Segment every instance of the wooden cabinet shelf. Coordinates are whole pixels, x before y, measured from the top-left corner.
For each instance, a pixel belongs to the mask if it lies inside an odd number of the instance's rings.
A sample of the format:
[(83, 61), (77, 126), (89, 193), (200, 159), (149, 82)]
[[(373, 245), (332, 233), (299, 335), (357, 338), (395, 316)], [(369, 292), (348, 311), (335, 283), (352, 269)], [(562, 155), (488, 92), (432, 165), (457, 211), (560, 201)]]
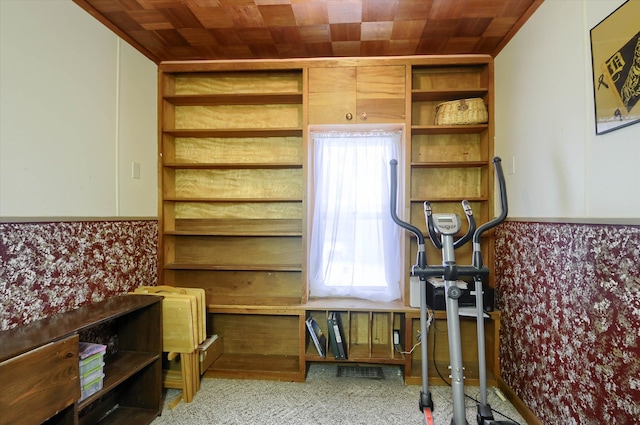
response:
[(210, 219), (175, 219), (174, 230), (166, 230), (162, 233), (166, 235), (207, 235), (214, 236), (218, 235), (251, 236), (302, 236), (302, 219)]
[[(493, 104), (493, 65), (491, 61), (480, 61), (473, 63), (445, 65), (441, 64), (432, 65), (423, 64), (413, 66), (411, 72), (411, 127), (408, 194), (410, 213), (409, 221), (427, 234), (423, 205), (428, 200), (434, 213), (456, 213), (463, 217), (464, 213), (460, 203), (463, 199), (469, 201), (478, 225), (486, 222), (493, 217), (493, 168), (492, 164), (493, 146)], [(483, 98), (489, 112), (489, 122), (485, 124), (434, 126), (437, 105), (442, 102), (473, 97)], [(489, 232), (482, 239), (482, 248), (487, 258), (486, 265), (493, 269), (493, 258), (490, 251), (493, 247), (493, 234)], [(471, 264), (471, 249), (466, 246), (456, 251), (458, 264)], [(431, 262), (439, 264), (441, 260), (441, 252), (427, 244), (428, 256)], [(413, 240), (408, 250), (412, 254), (416, 254)], [(464, 223), (460, 234), (466, 230)], [(493, 275), (489, 282), (493, 286)]]
[[(160, 78), (161, 175), (160, 232), (160, 280), (165, 284), (177, 286), (198, 286), (205, 289), (209, 305), (216, 302), (259, 304), (261, 298), (277, 303), (299, 303), (302, 295), (304, 195), (304, 73), (302, 69), (245, 69), (221, 70), (212, 65), (210, 71), (190, 72), (162, 72)], [(227, 348), (236, 337), (225, 330)], [(237, 355), (253, 353), (234, 350)]]
[(196, 203), (275, 203), (302, 203), (302, 199), (294, 198), (257, 198), (253, 197), (239, 198), (220, 198), (204, 197), (200, 198), (196, 197), (188, 197), (165, 196), (164, 201)]
[(268, 128), (231, 128), (209, 129), (167, 129), (163, 130), (163, 134), (176, 137), (196, 138), (219, 137), (229, 138), (252, 137), (274, 137), (279, 136), (283, 137), (292, 136), (302, 136), (303, 131), (301, 127), (272, 127)]
[(185, 95), (166, 95), (162, 98), (171, 104), (176, 106), (219, 105), (258, 105), (281, 104), (302, 104), (302, 92), (293, 92), (291, 93), (237, 93), (201, 95), (197, 94)]
[[(44, 410), (34, 409), (28, 405), (13, 404), (25, 394), (15, 394), (11, 397), (0, 397), (1, 401), (12, 400), (11, 409), (17, 412), (24, 408), (22, 415), (30, 423), (65, 424), (149, 424), (160, 414), (162, 407), (162, 329), (162, 297), (142, 295), (121, 295), (32, 323), (22, 327), (0, 332), (0, 367), (16, 358), (27, 358), (38, 355), (42, 347), (56, 347), (59, 341), (72, 341), (75, 346), (72, 354), (65, 355), (65, 359), (73, 362), (74, 374), (63, 374), (54, 367), (50, 372), (57, 375), (51, 382), (62, 381), (72, 378), (73, 389), (60, 388), (57, 392), (47, 395), (46, 403), (56, 406), (55, 399), (66, 400), (71, 389), (75, 396), (70, 408), (57, 407), (51, 418)], [(99, 335), (106, 329), (115, 334), (103, 336), (117, 341), (117, 351), (104, 354), (104, 379), (102, 389), (79, 402), (80, 390), (78, 344), (81, 335)], [(26, 387), (10, 382), (3, 382), (3, 391), (24, 391)], [(33, 373), (33, 368), (21, 371), (12, 366), (13, 371), (23, 377)], [(39, 381), (45, 382), (49, 378), (44, 370), (41, 376), (34, 376)], [(62, 348), (55, 351), (65, 354), (67, 349)], [(38, 400), (30, 399), (38, 405)]]
[(160, 359), (159, 353), (151, 353), (124, 351), (120, 351), (110, 358), (104, 368), (105, 377), (103, 383), (103, 390), (88, 397), (77, 405), (80, 410), (88, 406), (107, 392), (111, 391), (128, 379), (150, 364)]
[(164, 235), (187, 236), (253, 236), (257, 237), (278, 236), (302, 236), (302, 231), (298, 230), (290, 231), (273, 229), (265, 230), (258, 230), (244, 229), (240, 228), (236, 229), (229, 225), (228, 231), (223, 228), (219, 230), (205, 230), (201, 231), (191, 230), (178, 230), (174, 231), (168, 230), (163, 232)]
[[(445, 311), (434, 311), (434, 322), (430, 328), (428, 337), (429, 375), (430, 383), (441, 385), (447, 382), (442, 380), (437, 372), (439, 371), (445, 378), (449, 376), (448, 370), (449, 362), (448, 335)], [(465, 368), (465, 385), (479, 385), (479, 375), (478, 352), (476, 333), (476, 318), (461, 317), (460, 323), (463, 361)], [(493, 311), (487, 314), (491, 317), (485, 320), (486, 360), (486, 366), (488, 385), (497, 385), (497, 379), (500, 373), (498, 357), (499, 335), (501, 316), (499, 311)], [(407, 384), (420, 384), (422, 364), (420, 350), (415, 349), (411, 357), (411, 363), (408, 368), (405, 378)], [(420, 328), (420, 321), (417, 313), (408, 314), (408, 326), (409, 332), (407, 336), (410, 340), (412, 346), (418, 342), (417, 333)]]
[[(492, 120), (493, 65), (491, 61), (479, 61), (475, 63), (430, 66), (426, 64), (413, 66), (411, 73), (411, 128), (408, 190), (410, 222), (427, 234), (423, 203), (429, 200), (433, 213), (457, 213), (465, 221), (461, 201), (469, 200), (478, 225), (487, 222), (493, 215), (493, 169), (490, 162), (493, 152), (493, 127), (491, 122), (484, 124), (435, 126), (436, 108), (441, 102), (478, 97), (483, 99), (489, 110), (489, 119)], [(449, 376), (448, 336), (445, 311), (434, 311), (434, 320), (428, 333), (429, 381), (434, 384), (445, 384), (438, 374)], [(478, 385), (477, 334), (475, 318), (460, 320), (460, 327), (466, 384)], [(495, 385), (499, 376), (497, 344), (500, 320), (499, 312), (491, 312), (491, 319), (485, 321), (485, 335), (487, 342), (487, 373), (490, 385)], [(405, 369), (405, 382), (409, 384), (420, 384), (422, 371), (421, 350), (415, 349), (408, 359)], [(420, 328), (419, 312), (413, 311), (406, 314), (405, 346), (408, 351), (418, 343), (417, 334)], [(463, 265), (472, 263), (472, 245), (468, 243), (456, 250), (456, 263)], [(442, 253), (428, 241), (425, 247), (429, 264), (442, 264)], [(480, 242), (485, 253), (492, 248), (492, 234), (486, 233)], [(417, 255), (417, 244), (411, 239), (408, 248), (409, 258), (414, 259)], [(468, 228), (465, 223), (456, 238), (461, 237)], [(492, 268), (493, 264), (490, 259), (485, 264)]]
[[(341, 313), (348, 343), (349, 362), (398, 365), (405, 369), (407, 382), (419, 380), (419, 356), (400, 353), (412, 349), (417, 311), (409, 306), (409, 284), (405, 281), (403, 299), (390, 303), (371, 303), (358, 300), (308, 300), (308, 239), (310, 206), (307, 201), (312, 169), (309, 162), (309, 131), (313, 126), (349, 128), (354, 124), (404, 124), (403, 201), (410, 214), (406, 219), (426, 232), (422, 202), (430, 201), (434, 212), (462, 212), (460, 201), (470, 200), (477, 220), (483, 224), (493, 215), (493, 122), (475, 125), (435, 126), (435, 109), (440, 102), (475, 97), (483, 98), (493, 119), (493, 62), (489, 56), (394, 58), (338, 61), (295, 61), (289, 70), (287, 63), (201, 64), (192, 66), (160, 65), (159, 116), (160, 149), (159, 268), (160, 284), (205, 288), (209, 313), (215, 332), (223, 336), (222, 354), (207, 373), (218, 377), (304, 380), (307, 362), (335, 362), (334, 357), (320, 358), (306, 330), (305, 319), (312, 314), (325, 329), (329, 310)], [(411, 237), (406, 237), (404, 276), (408, 276), (417, 249)], [(456, 250), (461, 265), (471, 261), (471, 248)], [(484, 250), (492, 248), (492, 235), (489, 231), (480, 241)], [(439, 264), (439, 252), (427, 246), (429, 258)], [(401, 333), (400, 349), (393, 344), (394, 330)], [(437, 320), (443, 321), (442, 313), (436, 313)]]
[(214, 363), (213, 368), (209, 369), (208, 376), (223, 378), (234, 378), (243, 377), (249, 379), (267, 379), (283, 381), (302, 382), (305, 380), (304, 374), (300, 370), (301, 362), (299, 356), (287, 355), (234, 354), (224, 354)]
[(163, 167), (178, 169), (289, 169), (302, 168), (302, 163), (235, 163), (231, 164), (221, 163), (165, 163)]
[(479, 161), (454, 161), (446, 162), (412, 162), (411, 165), (412, 168), (433, 168), (470, 167), (483, 167), (488, 166), (487, 162)]
[(252, 264), (232, 265), (210, 264), (178, 263), (168, 263), (163, 268), (167, 270), (209, 270), (213, 271), (217, 270), (237, 271), (241, 270), (250, 271), (301, 271), (303, 265), (299, 264), (295, 265), (285, 264), (268, 264), (260, 265)]
[[(460, 201), (465, 200), (472, 202), (489, 201), (488, 197), (462, 197), (456, 196), (448, 197), (436, 196), (432, 196), (427, 199), (426, 197), (412, 198), (410, 200), (411, 203), (423, 203), (427, 201), (431, 202), (432, 204), (437, 203), (448, 202), (446, 203), (454, 202), (460, 200)], [(459, 205), (455, 207), (459, 209)]]
[(384, 66), (368, 66), (310, 67), (308, 80), (309, 98), (308, 102), (309, 124), (332, 124), (403, 123), (405, 119), (405, 99), (406, 85), (405, 80), (406, 70), (404, 65), (386, 65)]
[(436, 89), (432, 90), (420, 89), (414, 89), (410, 92), (414, 101), (446, 101), (466, 98), (481, 97), (485, 97), (490, 90), (486, 87), (482, 88), (472, 89), (452, 89), (442, 90)]
[(248, 377), (254, 379), (270, 379), (304, 382), (306, 368), (302, 351), (300, 328), (304, 325), (304, 313), (300, 309), (272, 308), (262, 308), (254, 306), (215, 309), (210, 306), (209, 311), (213, 312), (213, 332), (223, 337), (223, 353), (210, 368), (208, 374), (215, 377)]
[(422, 134), (456, 134), (477, 133), (481, 133), (488, 130), (488, 124), (477, 124), (473, 125), (411, 125), (411, 134), (415, 135)]
[(112, 412), (100, 422), (100, 425), (110, 425), (133, 424), (147, 424), (152, 422), (158, 415), (154, 410), (137, 408), (123, 407), (119, 407), (118, 409)]
[(476, 125), (450, 125), (446, 126), (426, 125), (411, 125), (411, 131), (412, 135), (427, 134), (455, 134), (478, 133), (488, 130), (488, 124), (478, 124)]
[[(404, 335), (405, 321), (405, 314), (403, 310), (396, 311), (382, 310), (365, 310), (363, 305), (359, 307), (355, 304), (353, 309), (340, 308), (341, 303), (337, 302), (334, 307), (324, 310), (307, 307), (306, 317), (313, 317), (328, 340), (325, 347), (326, 357), (320, 357), (314, 344), (307, 331), (305, 358), (309, 361), (341, 362), (345, 361), (361, 363), (394, 364), (404, 364), (405, 356), (397, 350), (393, 342), (393, 334), (395, 330), (400, 335)], [(342, 326), (342, 339), (346, 342), (347, 360), (341, 360), (334, 359), (330, 338), (328, 319), (329, 312), (335, 312), (340, 315)], [(378, 308), (385, 308), (379, 305)]]

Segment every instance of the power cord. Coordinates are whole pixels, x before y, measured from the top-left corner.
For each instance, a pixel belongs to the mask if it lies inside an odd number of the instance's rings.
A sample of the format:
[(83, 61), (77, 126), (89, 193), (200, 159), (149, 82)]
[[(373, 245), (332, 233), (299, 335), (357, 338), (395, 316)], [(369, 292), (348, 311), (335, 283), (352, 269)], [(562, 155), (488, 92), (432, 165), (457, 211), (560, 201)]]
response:
[[(432, 350), (432, 357), (435, 369), (438, 375), (445, 384), (451, 387), (451, 382), (446, 380), (440, 371), (436, 362), (435, 363), (435, 358), (436, 336), (438, 332), (445, 332), (442, 330), (438, 330), (434, 323), (434, 336)], [(491, 411), (507, 419), (508, 420), (513, 422), (518, 425), (522, 425), (512, 418), (505, 414), (491, 407)], [(464, 396), (472, 400), (477, 404), (481, 403), (479, 400), (465, 393)]]
[[(438, 375), (443, 382), (450, 387), (452, 383), (443, 376), (438, 367), (437, 362), (435, 362), (436, 344), (436, 336), (438, 332), (446, 332), (443, 330), (439, 330), (434, 322), (434, 333), (432, 351), (432, 357), (435, 369)], [(422, 343), (422, 336), (419, 330), (417, 336), (418, 342), (408, 351), (402, 351), (399, 344), (394, 344), (396, 351), (403, 355), (408, 355), (412, 354), (416, 347)], [(491, 411), (513, 422), (518, 425), (522, 425), (520, 423), (507, 415), (491, 407)], [(430, 327), (433, 320), (434, 315), (432, 310), (428, 310), (427, 325), (427, 329)], [(479, 400), (465, 393), (465, 397), (473, 401), (477, 404), (480, 404)]]
[[(410, 351), (399, 351), (399, 345), (396, 345), (395, 348), (400, 354), (407, 355), (412, 354), (416, 347), (420, 345), (422, 342), (422, 336), (419, 330), (418, 332), (417, 337), (418, 343), (414, 344)], [(430, 327), (433, 319), (433, 314), (432, 310), (428, 310), (427, 324), (426, 325), (427, 329)]]

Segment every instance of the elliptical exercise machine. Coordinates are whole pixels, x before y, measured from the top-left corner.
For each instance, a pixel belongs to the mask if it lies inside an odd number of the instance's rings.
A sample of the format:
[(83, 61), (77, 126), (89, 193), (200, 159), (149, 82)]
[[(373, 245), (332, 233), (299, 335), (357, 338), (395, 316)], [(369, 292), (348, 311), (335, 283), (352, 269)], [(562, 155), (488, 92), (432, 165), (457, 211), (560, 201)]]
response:
[[(471, 207), (468, 201), (461, 201), (468, 223), (468, 231), (460, 238), (454, 241), (454, 237), (461, 229), (461, 219), (456, 213), (433, 214), (429, 202), (424, 202), (425, 218), (430, 239), (434, 246), (442, 251), (442, 266), (429, 265), (426, 258), (425, 239), (421, 230), (409, 223), (402, 221), (396, 214), (397, 192), (397, 160), (391, 160), (391, 216), (395, 223), (414, 234), (418, 242), (417, 263), (412, 267), (411, 275), (419, 278), (420, 290), (420, 322), (422, 369), (422, 386), (418, 408), (424, 413), (426, 425), (433, 425), (432, 412), (434, 408), (433, 401), (428, 386), (428, 362), (427, 337), (428, 333), (427, 308), (427, 279), (431, 277), (444, 278), (447, 322), (449, 344), (453, 414), (451, 425), (468, 425), (465, 412), (464, 373), (462, 362), (458, 300), (463, 293), (456, 283), (459, 277), (473, 278), (475, 286), (480, 393), (480, 398), (477, 408), (477, 425), (508, 425), (516, 423), (509, 421), (498, 421), (494, 420), (491, 408), (487, 401), (486, 363), (484, 325), (483, 291), (482, 282), (489, 274), (489, 270), (483, 263), (480, 240), (483, 233), (504, 221), (508, 211), (506, 186), (500, 158), (495, 156), (493, 162), (499, 188), (501, 214), (477, 228)], [(472, 239), (473, 244), (472, 265), (462, 266), (456, 264), (454, 251)]]

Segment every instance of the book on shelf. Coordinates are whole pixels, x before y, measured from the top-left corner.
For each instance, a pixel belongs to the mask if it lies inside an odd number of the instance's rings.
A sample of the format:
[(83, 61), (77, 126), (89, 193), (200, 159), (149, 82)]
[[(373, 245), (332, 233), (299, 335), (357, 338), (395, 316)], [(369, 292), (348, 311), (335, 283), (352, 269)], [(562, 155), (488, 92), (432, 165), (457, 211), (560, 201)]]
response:
[(342, 325), (339, 313), (335, 312), (329, 312), (328, 321), (330, 340), (335, 359), (339, 360), (343, 360), (347, 359), (347, 355), (346, 342)]
[(326, 355), (325, 349), (327, 340), (319, 325), (313, 317), (309, 317), (306, 321), (306, 325), (312, 339), (320, 357), (325, 357)]

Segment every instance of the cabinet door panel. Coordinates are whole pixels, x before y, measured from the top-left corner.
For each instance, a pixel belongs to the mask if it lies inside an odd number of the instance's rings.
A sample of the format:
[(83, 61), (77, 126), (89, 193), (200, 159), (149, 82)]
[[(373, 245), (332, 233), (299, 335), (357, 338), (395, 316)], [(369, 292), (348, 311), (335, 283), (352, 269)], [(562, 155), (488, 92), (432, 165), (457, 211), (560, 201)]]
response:
[(0, 406), (0, 424), (19, 424), (40, 423), (76, 402), (80, 397), (78, 343), (78, 336), (74, 335), (63, 340), (51, 343), (1, 363), (0, 364)]
[[(309, 124), (382, 123), (392, 123), (403, 122), (405, 118), (405, 67), (401, 65), (377, 66), (322, 68), (309, 68)], [(347, 119), (346, 114), (351, 114), (352, 119)], [(362, 118), (362, 114), (366, 114), (366, 118)]]
[(336, 68), (309, 68), (309, 124), (342, 124), (352, 122), (346, 119), (347, 112), (351, 114), (355, 117), (356, 111), (356, 67), (338, 67)]
[[(405, 67), (400, 65), (392, 66), (373, 66), (357, 67), (357, 100), (358, 122), (387, 123), (402, 122), (405, 118)], [(363, 121), (359, 115), (366, 112), (367, 119)]]

